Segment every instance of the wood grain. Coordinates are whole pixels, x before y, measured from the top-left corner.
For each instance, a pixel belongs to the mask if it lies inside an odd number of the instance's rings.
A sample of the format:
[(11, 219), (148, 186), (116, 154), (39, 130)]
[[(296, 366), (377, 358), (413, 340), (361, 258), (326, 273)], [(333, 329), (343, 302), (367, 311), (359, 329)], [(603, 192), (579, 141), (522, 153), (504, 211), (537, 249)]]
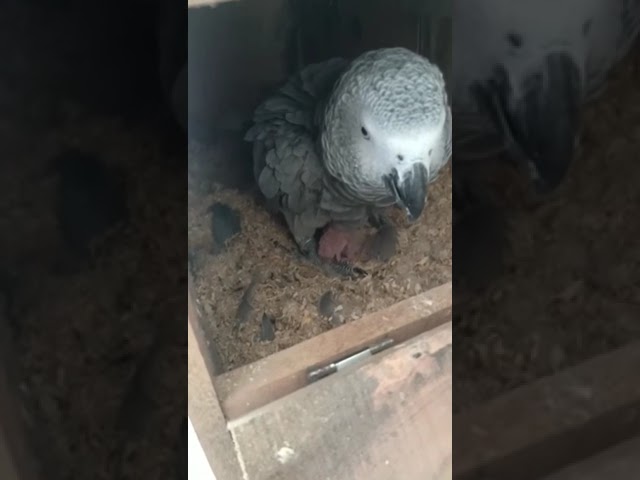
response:
[(208, 358), (208, 351), (205, 340), (199, 327), (197, 313), (189, 293), (188, 328), (188, 416), (198, 437), (199, 441), (217, 480), (242, 480), (242, 474), (235, 453), (233, 442), (227, 427), (227, 423), (221, 410), (218, 398), (212, 384), (212, 374), (214, 367)]
[(451, 373), (452, 333), (451, 322), (446, 323), (375, 356), (367, 361), (307, 386), (229, 423), (247, 480), (330, 480), (363, 479), (374, 480), (451, 479)]
[(448, 283), (398, 303), (384, 310), (367, 315), (360, 319), (346, 324), (263, 359), (218, 376), (214, 381), (224, 412), (228, 419), (234, 419), (307, 385), (307, 374), (313, 368), (344, 357), (363, 349), (386, 338), (392, 338), (397, 344), (451, 320), (452, 284)]
[(550, 473), (565, 465), (585, 458), (626, 439), (640, 432), (640, 343), (636, 342), (613, 352), (600, 356), (554, 375), (514, 390), (480, 407), (456, 415), (453, 420), (455, 457), (454, 476), (455, 480), (486, 479), (506, 479), (533, 480)]

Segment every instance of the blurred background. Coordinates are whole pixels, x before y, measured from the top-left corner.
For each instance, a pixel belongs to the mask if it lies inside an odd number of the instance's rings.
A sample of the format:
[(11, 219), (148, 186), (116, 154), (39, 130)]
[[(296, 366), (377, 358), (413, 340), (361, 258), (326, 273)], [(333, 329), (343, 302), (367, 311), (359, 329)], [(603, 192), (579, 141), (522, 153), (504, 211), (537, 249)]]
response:
[[(167, 367), (186, 363), (185, 298), (175, 294), (186, 290), (186, 233), (183, 220), (186, 209), (186, 137), (175, 97), (178, 75), (186, 60), (186, 6), (178, 2), (130, 1), (6, 1), (0, 2), (0, 112), (0, 143), (3, 149), (0, 176), (0, 226), (0, 309), (3, 364), (11, 373), (19, 410), (44, 478), (164, 478), (186, 470), (186, 457), (176, 460), (182, 429), (186, 438), (186, 382), (184, 370)], [(14, 417), (4, 410), (3, 419)]]

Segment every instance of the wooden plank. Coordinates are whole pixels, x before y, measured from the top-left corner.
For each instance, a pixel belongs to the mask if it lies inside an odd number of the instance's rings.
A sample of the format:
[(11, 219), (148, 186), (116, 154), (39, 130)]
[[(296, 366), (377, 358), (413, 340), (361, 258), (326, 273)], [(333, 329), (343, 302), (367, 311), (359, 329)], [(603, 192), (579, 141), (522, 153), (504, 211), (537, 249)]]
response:
[(205, 340), (200, 329), (196, 310), (189, 292), (188, 309), (188, 416), (217, 480), (237, 480), (242, 478), (241, 470), (236, 457), (233, 443), (211, 379), (214, 367), (208, 358), (208, 351)]
[(212, 378), (222, 373), (222, 363), (219, 352), (214, 342), (210, 341), (204, 331), (201, 323), (202, 313), (198, 308), (197, 304), (193, 299), (191, 292), (193, 291), (193, 278), (190, 272), (188, 278), (188, 317), (191, 329), (193, 327), (195, 340), (201, 353), (210, 377)]
[(546, 477), (541, 480), (619, 480), (640, 479), (640, 437), (635, 437), (632, 439), (621, 443), (581, 462), (570, 466)]
[(402, 344), (373, 356), (367, 362), (351, 367), (305, 387), (241, 418), (229, 423), (247, 480), (334, 480), (357, 479), (379, 480), (416, 479), (451, 479), (452, 325), (448, 322)]
[(391, 307), (346, 324), (263, 359), (219, 376), (214, 381), (225, 415), (230, 419), (236, 418), (277, 399), (307, 384), (308, 370), (355, 353), (384, 339), (390, 338), (399, 343), (446, 322), (451, 320), (451, 282), (424, 293), (398, 303)]
[(264, 98), (265, 92), (270, 91), (285, 80), (288, 75), (286, 52), (290, 42), (290, 35), (283, 35), (282, 25), (292, 22), (286, 0), (246, 0), (218, 3), (215, 8), (197, 7), (188, 9), (188, 128), (190, 137), (207, 143), (215, 140), (215, 131), (225, 130), (234, 131), (238, 134), (225, 135), (224, 149), (231, 148), (230, 154), (243, 156), (247, 143), (242, 140), (242, 123), (250, 120), (256, 107)]
[(510, 392), (478, 408), (455, 415), (453, 422), (456, 457), (453, 476), (458, 480), (487, 478), (496, 479), (537, 479), (569, 463), (582, 459), (636, 434), (640, 429), (640, 343), (636, 342), (625, 347)]

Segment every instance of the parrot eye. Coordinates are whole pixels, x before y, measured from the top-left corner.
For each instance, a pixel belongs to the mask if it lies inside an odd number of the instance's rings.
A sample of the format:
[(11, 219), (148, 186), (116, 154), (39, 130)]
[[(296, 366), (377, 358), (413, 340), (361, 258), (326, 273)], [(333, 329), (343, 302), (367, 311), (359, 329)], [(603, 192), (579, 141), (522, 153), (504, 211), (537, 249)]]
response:
[(366, 131), (365, 127), (361, 127), (361, 133), (362, 133), (364, 137), (368, 139), (369, 138), (369, 134), (367, 130)]
[(401, 163), (404, 159), (403, 155), (397, 155), (397, 158)]

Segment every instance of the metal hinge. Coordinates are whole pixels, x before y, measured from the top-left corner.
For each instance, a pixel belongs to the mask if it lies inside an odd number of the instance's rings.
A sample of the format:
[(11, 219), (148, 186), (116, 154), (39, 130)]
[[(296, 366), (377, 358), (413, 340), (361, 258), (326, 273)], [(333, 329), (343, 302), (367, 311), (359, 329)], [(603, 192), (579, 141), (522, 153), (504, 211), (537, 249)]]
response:
[(328, 376), (352, 365), (359, 363), (372, 356), (388, 348), (394, 344), (394, 340), (389, 338), (381, 341), (356, 353), (337, 361), (332, 362), (322, 367), (315, 368), (308, 373), (307, 377), (310, 382), (313, 382)]

